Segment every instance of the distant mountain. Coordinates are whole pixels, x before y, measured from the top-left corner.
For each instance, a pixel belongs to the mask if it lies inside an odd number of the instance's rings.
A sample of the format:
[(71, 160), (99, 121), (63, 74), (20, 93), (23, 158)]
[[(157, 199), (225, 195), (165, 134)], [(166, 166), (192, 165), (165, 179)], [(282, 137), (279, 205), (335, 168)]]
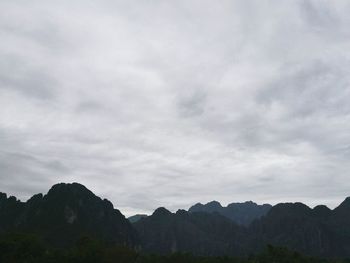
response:
[(134, 223), (142, 219), (143, 218), (147, 217), (149, 215), (143, 214), (136, 214), (136, 215), (128, 217), (127, 219), (128, 219), (130, 223)]
[(191, 207), (190, 208), (188, 211), (191, 212), (209, 212), (207, 213), (219, 212), (223, 209), (222, 205), (217, 201), (211, 201), (210, 203), (204, 204), (198, 203)]
[(258, 219), (267, 214), (267, 213), (271, 208), (272, 206), (268, 204), (259, 205), (251, 201), (249, 201), (242, 203), (230, 203), (227, 207), (223, 207), (218, 201), (213, 201), (205, 204), (198, 203), (190, 208), (188, 212), (204, 212), (211, 213), (216, 212), (230, 219), (238, 224), (247, 226), (256, 219)]
[(14, 197), (7, 198), (6, 194), (0, 194), (0, 233), (18, 231), (38, 234), (51, 244), (57, 246), (64, 246), (72, 244), (80, 237), (86, 235), (104, 240), (111, 243), (115, 243), (124, 244), (132, 246), (137, 243), (137, 234), (127, 219), (121, 214), (119, 210), (113, 208), (112, 203), (105, 199), (103, 200), (95, 195), (82, 185), (76, 183), (70, 184), (62, 184), (55, 184), (46, 195), (39, 194), (35, 195), (26, 202), (20, 202)]
[(133, 224), (139, 234), (142, 248), (148, 252), (166, 254), (176, 252), (187, 252), (199, 255), (217, 255), (232, 254), (239, 255), (244, 254), (244, 240), (246, 240), (246, 229), (240, 227), (225, 217), (217, 213), (208, 213), (198, 212), (190, 213), (184, 210), (179, 210), (174, 214), (164, 208), (158, 208), (152, 215)]

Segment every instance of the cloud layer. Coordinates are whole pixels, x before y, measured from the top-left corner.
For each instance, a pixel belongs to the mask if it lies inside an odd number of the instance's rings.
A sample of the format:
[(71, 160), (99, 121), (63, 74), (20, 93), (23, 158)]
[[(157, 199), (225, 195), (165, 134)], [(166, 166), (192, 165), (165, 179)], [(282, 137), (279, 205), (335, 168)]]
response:
[(350, 5), (348, 1), (304, 0), (283, 1), (265, 0), (205, 1), (201, 0), (181, 1), (38, 1), (5, 0), (0, 3), (0, 190), (25, 199), (37, 192), (46, 192), (51, 185), (58, 182), (81, 182), (98, 194), (109, 199), (127, 215), (137, 212), (150, 212), (158, 206), (165, 206), (173, 210), (216, 199), (224, 204), (235, 201), (253, 200), (260, 202), (303, 201), (310, 205), (324, 203), (332, 207), (350, 194), (350, 51)]

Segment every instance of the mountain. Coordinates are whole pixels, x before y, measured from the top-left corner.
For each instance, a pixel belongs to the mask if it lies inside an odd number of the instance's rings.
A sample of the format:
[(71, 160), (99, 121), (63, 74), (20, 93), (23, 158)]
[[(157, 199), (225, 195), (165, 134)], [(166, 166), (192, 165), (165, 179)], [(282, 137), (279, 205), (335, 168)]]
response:
[(8, 196), (4, 193), (0, 193), (0, 233), (12, 230), (17, 224), (16, 219), (20, 218), (20, 216), (24, 209), (24, 203), (21, 202), (14, 197), (13, 196), (7, 197)]
[(225, 217), (217, 213), (210, 213), (196, 212), (190, 213), (184, 210), (179, 210), (174, 214), (164, 208), (158, 208), (152, 215), (133, 224), (139, 234), (142, 248), (147, 252), (166, 254), (176, 252), (187, 252), (199, 255), (229, 255), (231, 254), (240, 255), (244, 253), (244, 241), (246, 237), (246, 230)]
[(345, 255), (350, 258), (350, 197), (348, 197), (337, 207), (332, 211), (331, 215), (327, 218), (327, 222), (331, 230), (337, 245), (337, 250), (339, 255)]
[(80, 238), (86, 236), (102, 241), (106, 244), (120, 244), (139, 249), (142, 253), (147, 252), (162, 254), (168, 254), (174, 252), (186, 252), (203, 256), (220, 256), (225, 255), (238, 256), (256, 254), (260, 252), (269, 245), (286, 247), (304, 254), (312, 256), (343, 258), (350, 258), (350, 198), (346, 198), (339, 206), (332, 210), (325, 206), (321, 205), (311, 208), (301, 203), (281, 203), (274, 206), (264, 205), (260, 206), (252, 202), (234, 203), (222, 208), (220, 203), (214, 201), (205, 205), (197, 204), (188, 211), (182, 210), (173, 213), (164, 208), (157, 208), (151, 216), (138, 215), (129, 220), (137, 219), (132, 225), (107, 199), (102, 199), (94, 194), (84, 186), (78, 183), (68, 184), (61, 183), (53, 186), (46, 195), (40, 194), (35, 195), (26, 202), (19, 201), (15, 197), (0, 193), (0, 240), (8, 234), (14, 233), (33, 234), (42, 238), (46, 244), (55, 247), (64, 247), (69, 248)]
[(204, 212), (211, 213), (216, 212), (230, 219), (237, 224), (247, 226), (256, 219), (260, 218), (266, 214), (270, 210), (272, 206), (268, 204), (259, 205), (251, 201), (249, 201), (242, 203), (230, 203), (227, 207), (223, 207), (218, 201), (213, 201), (205, 204), (198, 203), (190, 208), (188, 212)]
[(272, 207), (268, 214), (260, 219), (253, 222), (249, 229), (250, 233), (252, 245), (255, 251), (261, 249), (268, 244), (288, 247), (298, 251), (309, 255), (326, 256), (337, 256), (337, 244), (332, 234), (330, 226), (328, 223), (328, 210), (324, 207), (318, 207), (312, 209), (301, 203), (282, 203)]
[(204, 205), (200, 203), (195, 204), (194, 206), (190, 207), (189, 212), (208, 212), (206, 213), (220, 212), (223, 208), (221, 204), (217, 201), (211, 201)]
[(142, 219), (143, 218), (147, 217), (149, 215), (143, 214), (136, 214), (136, 215), (128, 217), (127, 219), (128, 219), (130, 223), (134, 223)]
[(18, 231), (38, 234), (44, 238), (47, 242), (55, 246), (68, 246), (74, 243), (82, 236), (89, 236), (100, 239), (110, 243), (117, 243), (132, 246), (137, 243), (137, 234), (129, 222), (108, 200), (99, 198), (84, 186), (78, 183), (68, 184), (61, 183), (53, 186), (46, 195), (39, 194), (35, 195), (26, 202), (20, 202), (16, 198), (12, 197), (7, 198), (5, 194), (0, 194), (0, 233)]
[(236, 256), (260, 253), (267, 245), (282, 246), (311, 256), (332, 257), (350, 257), (350, 198), (347, 198), (342, 204), (333, 210), (321, 205), (312, 209), (301, 203), (283, 203), (272, 206), (265, 215), (257, 218), (248, 225), (237, 224), (226, 215), (222, 215), (221, 205), (217, 202), (212, 202), (207, 205), (196, 205), (187, 212), (183, 210), (173, 213), (163, 208), (159, 208), (150, 216), (133, 224), (139, 235), (142, 247), (145, 251), (165, 254), (173, 252), (189, 252), (199, 255), (232, 255)]

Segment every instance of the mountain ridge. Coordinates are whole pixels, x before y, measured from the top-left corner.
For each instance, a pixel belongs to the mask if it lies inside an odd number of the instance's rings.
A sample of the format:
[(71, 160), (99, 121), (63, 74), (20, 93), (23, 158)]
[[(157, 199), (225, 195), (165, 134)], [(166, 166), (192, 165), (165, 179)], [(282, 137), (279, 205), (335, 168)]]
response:
[(43, 236), (46, 241), (57, 246), (65, 246), (74, 243), (77, 239), (83, 235), (89, 235), (94, 237), (101, 238), (109, 242), (126, 244), (132, 246), (137, 243), (137, 235), (131, 225), (122, 214), (119, 210), (114, 208), (112, 203), (106, 199), (102, 199), (94, 194), (83, 185), (76, 183), (69, 184), (61, 183), (51, 187), (47, 194), (37, 194), (33, 196), (25, 202), (21, 202), (15, 198), (11, 197), (5, 199), (3, 194), (0, 200), (0, 232), (20, 231), (34, 233)]
[[(115, 208), (111, 202), (97, 196), (83, 185), (76, 183), (69, 184), (61, 183), (51, 187), (47, 194), (36, 194), (23, 203), (15, 197), (0, 192), (0, 236), (13, 232), (33, 233), (42, 237), (47, 243), (57, 247), (66, 247), (76, 242), (80, 237), (87, 236), (100, 239), (107, 243), (125, 245), (143, 252), (165, 254), (177, 252), (191, 253), (196, 255), (215, 256), (226, 255), (237, 256), (255, 254), (261, 252), (267, 245), (282, 246), (313, 256), (332, 257), (350, 257), (350, 198), (347, 198), (333, 210), (323, 205), (316, 206), (311, 208), (301, 202), (291, 203), (280, 203), (274, 206), (264, 205), (259, 205), (251, 201), (240, 203), (232, 203), (224, 207), (217, 201), (210, 202), (207, 211), (205, 205), (198, 203), (187, 211), (180, 209), (174, 213), (163, 207), (159, 207), (150, 216), (145, 216), (131, 224), (119, 210)], [(251, 221), (247, 224), (236, 222), (220, 211), (222, 209), (232, 209), (235, 213), (252, 209), (261, 209), (265, 214), (258, 216), (246, 213)]]
[(270, 210), (272, 206), (269, 204), (258, 205), (257, 203), (250, 201), (239, 203), (237, 202), (228, 204), (226, 207), (222, 206), (218, 201), (212, 201), (205, 204), (198, 203), (190, 207), (188, 211), (192, 213), (195, 212), (206, 212), (210, 213), (217, 212), (222, 215), (228, 218), (239, 225), (243, 225), (247, 226), (256, 219), (260, 218), (266, 214)]

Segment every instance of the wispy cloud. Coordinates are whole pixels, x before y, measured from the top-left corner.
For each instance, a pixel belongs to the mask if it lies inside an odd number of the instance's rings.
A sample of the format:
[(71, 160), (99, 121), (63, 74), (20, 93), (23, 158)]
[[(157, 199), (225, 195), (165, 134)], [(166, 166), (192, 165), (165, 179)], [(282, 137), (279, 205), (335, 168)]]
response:
[(122, 1), (30, 1), (13, 0), (0, 2), (0, 190), (24, 199), (39, 191), (46, 192), (51, 184), (62, 181), (78, 181), (110, 200), (127, 215), (137, 211), (150, 212), (160, 205), (175, 209), (185, 207), (199, 201), (204, 202), (216, 199), (224, 203), (252, 199), (258, 202), (303, 201), (311, 205), (322, 203), (334, 206), (349, 194), (350, 126), (350, 65), (349, 2), (344, 0), (330, 1), (299, 0), (295, 1), (258, 0), (213, 1), (146, 1), (142, 2)]

